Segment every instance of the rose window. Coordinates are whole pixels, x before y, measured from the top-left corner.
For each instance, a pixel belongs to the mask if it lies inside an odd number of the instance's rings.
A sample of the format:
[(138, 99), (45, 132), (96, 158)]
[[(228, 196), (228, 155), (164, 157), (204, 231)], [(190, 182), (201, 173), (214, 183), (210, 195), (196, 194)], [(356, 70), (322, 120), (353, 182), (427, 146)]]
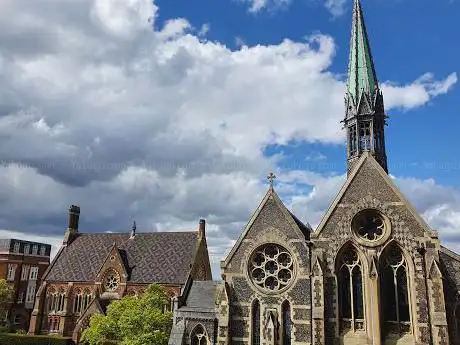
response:
[(119, 283), (119, 278), (117, 273), (115, 272), (111, 272), (107, 274), (105, 280), (105, 290), (111, 292), (115, 291), (118, 287)]
[(374, 210), (365, 210), (358, 213), (354, 218), (352, 222), (352, 226), (357, 235), (362, 238), (369, 241), (376, 241), (380, 239), (384, 236), (385, 232), (385, 222), (383, 218), (378, 211)]
[(293, 277), (293, 262), (291, 254), (284, 247), (274, 244), (269, 244), (258, 248), (253, 254), (249, 263), (249, 275), (255, 285), (265, 290), (274, 291), (280, 290), (286, 287), (291, 281)]

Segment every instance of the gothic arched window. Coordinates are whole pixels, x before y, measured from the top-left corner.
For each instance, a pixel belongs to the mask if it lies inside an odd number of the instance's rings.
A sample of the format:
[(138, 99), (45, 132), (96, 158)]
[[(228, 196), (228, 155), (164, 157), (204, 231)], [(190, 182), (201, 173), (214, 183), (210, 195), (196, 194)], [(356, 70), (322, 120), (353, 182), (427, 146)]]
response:
[(191, 345), (208, 345), (208, 342), (206, 332), (203, 326), (199, 324), (195, 327), (191, 333)]
[(338, 282), (339, 292), (339, 310), (341, 331), (354, 331), (364, 329), (364, 316), (363, 293), (362, 268), (358, 254), (354, 248), (350, 247), (345, 250), (342, 255), (338, 258), (339, 262)]
[(88, 307), (92, 300), (92, 296), (91, 291), (87, 290), (85, 290), (83, 297), (83, 301), (82, 312), (86, 310), (87, 306)]
[(290, 304), (288, 301), (284, 301), (282, 305), (282, 345), (291, 345), (291, 336), (292, 328), (291, 313)]
[(59, 294), (57, 296), (57, 302), (56, 311), (61, 312), (65, 310), (65, 300), (66, 298), (65, 291), (61, 289), (59, 292)]
[(80, 289), (75, 292), (74, 299), (74, 313), (80, 313), (82, 310), (83, 295)]
[(371, 149), (371, 134), (370, 123), (369, 121), (359, 122), (359, 141), (360, 149), (364, 151), (367, 151)]
[(388, 248), (385, 249), (380, 259), (381, 289), (381, 303), (384, 316), (385, 326), (386, 333), (400, 334), (410, 332), (410, 320), (409, 303), (407, 265), (406, 261), (401, 250), (395, 244), (391, 244)]
[(252, 340), (251, 345), (260, 345), (260, 304), (258, 300), (255, 300), (252, 307), (251, 319), (252, 323)]

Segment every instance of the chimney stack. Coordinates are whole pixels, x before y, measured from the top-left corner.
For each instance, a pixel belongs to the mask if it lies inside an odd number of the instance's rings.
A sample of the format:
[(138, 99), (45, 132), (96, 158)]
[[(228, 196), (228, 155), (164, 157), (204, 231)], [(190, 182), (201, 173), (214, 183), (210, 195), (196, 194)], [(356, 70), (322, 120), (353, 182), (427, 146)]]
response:
[(79, 219), (80, 213), (80, 207), (73, 205), (69, 208), (69, 215), (68, 226), (64, 236), (63, 245), (67, 246), (68, 245), (73, 241), (78, 234)]
[(70, 205), (72, 206), (69, 209), (69, 216), (68, 229), (75, 231), (73, 232), (78, 232), (79, 219), (80, 211), (80, 207), (74, 205)]
[(205, 232), (206, 223), (204, 219), (200, 219), (199, 224), (199, 237), (200, 239), (204, 239), (206, 235)]

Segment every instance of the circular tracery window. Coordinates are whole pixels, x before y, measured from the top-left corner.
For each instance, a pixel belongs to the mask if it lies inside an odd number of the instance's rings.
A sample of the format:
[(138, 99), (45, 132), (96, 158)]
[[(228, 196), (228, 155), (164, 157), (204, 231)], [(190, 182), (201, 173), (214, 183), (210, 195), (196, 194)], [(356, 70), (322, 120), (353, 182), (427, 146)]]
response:
[(250, 259), (249, 265), (249, 275), (255, 285), (265, 290), (272, 291), (278, 291), (288, 286), (293, 277), (293, 262), (291, 254), (286, 249), (279, 245), (275, 244), (268, 244), (258, 248), (253, 254)]
[(117, 273), (113, 271), (111, 271), (106, 275), (104, 284), (106, 292), (107, 291), (112, 292), (116, 290), (117, 290), (119, 283), (119, 278)]
[(381, 214), (376, 210), (372, 209), (368, 209), (360, 212), (354, 217), (352, 223), (352, 227), (357, 235), (361, 238), (371, 242), (379, 241), (385, 235), (386, 231), (385, 221)]

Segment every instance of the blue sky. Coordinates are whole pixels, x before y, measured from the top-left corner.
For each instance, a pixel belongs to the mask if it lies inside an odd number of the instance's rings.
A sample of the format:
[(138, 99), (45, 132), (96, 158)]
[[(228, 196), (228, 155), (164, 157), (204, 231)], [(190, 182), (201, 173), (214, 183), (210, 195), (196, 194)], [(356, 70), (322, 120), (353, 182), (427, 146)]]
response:
[[(180, 1), (176, 0), (134, 0), (130, 1), (84, 0), (77, 2), (58, 2), (15, 0), (1, 5), (0, 17), (0, 83), (4, 86), (0, 94), (0, 177), (4, 186), (0, 191), (0, 236), (29, 237), (59, 245), (66, 225), (67, 206), (78, 203), (82, 210), (81, 228), (83, 232), (128, 231), (135, 218), (140, 232), (196, 228), (200, 216), (208, 219), (208, 238), (216, 274), (218, 262), (234, 242), (267, 189), (265, 177), (272, 169), (278, 176), (276, 187), (288, 207), (302, 220), (316, 226), (345, 179), (345, 149), (341, 123), (351, 23), (351, 0), (211, 0)], [(390, 174), (429, 224), (440, 231), (441, 236), (452, 249), (460, 249), (460, 159), (456, 151), (460, 147), (459, 120), (460, 90), (458, 86), (460, 51), (458, 43), (460, 4), (457, 0), (361, 0), (377, 72), (390, 120), (385, 132)]]
[[(459, 30), (460, 5), (457, 1), (445, 0), (436, 1), (364, 0), (363, 5), (379, 82), (391, 81), (402, 84), (410, 82), (426, 71), (443, 76), (459, 69), (460, 47), (455, 44)], [(346, 1), (343, 7), (343, 14), (334, 17), (321, 1), (295, 0), (281, 8), (268, 6), (255, 13), (248, 12), (247, 3), (235, 1), (223, 1), (197, 0), (192, 7), (187, 2), (178, 0), (156, 1), (160, 8), (159, 17), (160, 21), (174, 17), (185, 17), (197, 28), (207, 24), (211, 27), (206, 38), (224, 43), (235, 50), (240, 39), (248, 45), (267, 44), (277, 44), (284, 39), (302, 41), (305, 37), (317, 32), (330, 35), (336, 40), (337, 51), (329, 71), (345, 76), (349, 50), (352, 1)], [(390, 112), (389, 127), (386, 132), (389, 161), (392, 174), (427, 178), (434, 177), (441, 182), (460, 187), (460, 157), (454, 153), (455, 147), (460, 147), (460, 136), (456, 134), (460, 124), (460, 117), (457, 109), (460, 98), (460, 90), (457, 86), (450, 92), (424, 106), (410, 111), (394, 109)], [(337, 170), (344, 170), (344, 146), (312, 145), (304, 143), (300, 145), (288, 145), (269, 147), (266, 154), (282, 151), (296, 160), (302, 160), (305, 153), (311, 150), (317, 151), (326, 156), (331, 164), (337, 164)]]

